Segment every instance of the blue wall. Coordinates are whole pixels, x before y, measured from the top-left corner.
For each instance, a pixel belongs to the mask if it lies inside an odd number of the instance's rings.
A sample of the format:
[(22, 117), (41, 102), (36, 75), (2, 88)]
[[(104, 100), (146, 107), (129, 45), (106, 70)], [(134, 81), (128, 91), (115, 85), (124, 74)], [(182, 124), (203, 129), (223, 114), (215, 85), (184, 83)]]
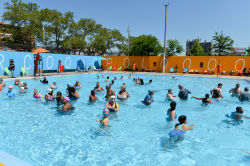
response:
[[(84, 67), (88, 68), (89, 66), (93, 67), (95, 61), (97, 61), (101, 66), (101, 56), (86, 56), (74, 55), (58, 54), (44, 53), (39, 54), (42, 56), (43, 62), (43, 70), (57, 70), (58, 66), (58, 61), (61, 60), (61, 65), (64, 65), (65, 70), (68, 69), (76, 69), (78, 60), (82, 60), (83, 64), (87, 66)], [(28, 70), (28, 75), (33, 75), (34, 69), (34, 54), (29, 52), (16, 52), (4, 51), (0, 51), (0, 75), (4, 75), (4, 68), (9, 66), (9, 59), (13, 59), (15, 64), (15, 76), (20, 76), (21, 67), (25, 67), (26, 70)]]

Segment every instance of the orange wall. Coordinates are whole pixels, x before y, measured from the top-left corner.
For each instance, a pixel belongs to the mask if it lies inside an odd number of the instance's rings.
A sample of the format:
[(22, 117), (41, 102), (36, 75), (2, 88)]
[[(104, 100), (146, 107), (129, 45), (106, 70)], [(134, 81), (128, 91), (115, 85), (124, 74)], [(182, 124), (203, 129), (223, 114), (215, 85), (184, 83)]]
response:
[[(166, 57), (166, 67), (165, 72), (169, 72), (171, 67), (177, 68), (176, 67), (177, 65), (178, 69), (178, 72), (181, 73), (185, 67), (189, 67), (189, 70), (194, 70), (203, 71), (214, 72), (214, 74), (217, 74), (217, 66), (220, 62), (222, 66), (222, 71), (231, 72), (231, 71), (240, 72), (241, 69), (246, 68), (250, 68), (250, 57), (234, 56), (198, 56), (172, 56), (170, 57)], [(153, 69), (157, 72), (162, 72), (162, 67), (163, 57), (157, 56), (111, 56), (109, 57), (105, 56), (106, 60), (102, 60), (102, 66), (106, 69), (110, 67), (111, 66), (115, 66), (119, 67), (122, 66), (122, 71), (126, 67), (130, 68), (132, 67), (132, 63), (135, 62), (137, 67), (140, 72), (142, 68), (143, 67), (149, 69)], [(200, 62), (203, 62), (203, 67), (201, 68), (200, 66)], [(156, 62), (156, 66), (154, 66), (154, 62)]]

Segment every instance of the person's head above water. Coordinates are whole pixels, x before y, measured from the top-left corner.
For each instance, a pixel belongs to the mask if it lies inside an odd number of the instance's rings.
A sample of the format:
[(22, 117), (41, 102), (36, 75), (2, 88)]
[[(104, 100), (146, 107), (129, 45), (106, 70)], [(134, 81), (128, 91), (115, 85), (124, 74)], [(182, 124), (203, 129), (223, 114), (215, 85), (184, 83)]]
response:
[(244, 113), (244, 111), (242, 107), (238, 106), (237, 108), (236, 106), (236, 112), (242, 114)]
[(109, 79), (109, 76), (107, 76), (107, 79)]
[(208, 99), (210, 98), (210, 96), (207, 92), (207, 94), (205, 94), (205, 98)]
[(12, 91), (13, 87), (11, 85), (9, 86), (8, 87), (9, 91)]
[(152, 83), (152, 80), (149, 80), (149, 83)]
[(61, 97), (62, 95), (62, 94), (59, 90), (57, 93), (57, 97)]
[(247, 88), (246, 86), (244, 89), (245, 92), (248, 92), (249, 90), (248, 86)]
[(37, 94), (38, 92), (38, 90), (36, 89), (34, 89), (34, 93)]
[(123, 84), (123, 86), (121, 86), (121, 90), (122, 92), (126, 92), (126, 88)]
[(96, 86), (99, 87), (100, 83), (98, 82), (97, 81)]
[(108, 117), (110, 112), (108, 111), (110, 110), (106, 109), (103, 111), (103, 116), (106, 117)]
[(178, 87), (181, 91), (183, 88), (184, 88), (182, 84), (179, 84)]
[(154, 94), (154, 90), (149, 90), (148, 93), (149, 91), (149, 95), (153, 95)]
[(172, 111), (175, 110), (176, 106), (176, 102), (174, 101), (173, 100), (170, 104), (171, 109)]
[(77, 79), (76, 84), (79, 84), (79, 80), (78, 81)]
[(179, 116), (178, 120), (180, 124), (184, 124), (187, 123), (186, 120), (187, 119), (185, 115), (180, 115), (182, 116)]
[(56, 85), (56, 83), (57, 82), (53, 81), (53, 85)]
[(171, 88), (170, 90), (169, 88), (168, 93), (173, 94), (173, 90)]
[(106, 85), (106, 90), (110, 90), (111, 89), (110, 85)]
[(240, 84), (238, 82), (236, 85), (237, 90), (239, 87), (240, 89)]
[(218, 88), (222, 88), (222, 83), (219, 83), (218, 86)]
[(91, 90), (91, 95), (94, 96), (95, 96), (95, 90)]
[(178, 124), (175, 124), (175, 129), (179, 129), (178, 128), (180, 124), (176, 123)]

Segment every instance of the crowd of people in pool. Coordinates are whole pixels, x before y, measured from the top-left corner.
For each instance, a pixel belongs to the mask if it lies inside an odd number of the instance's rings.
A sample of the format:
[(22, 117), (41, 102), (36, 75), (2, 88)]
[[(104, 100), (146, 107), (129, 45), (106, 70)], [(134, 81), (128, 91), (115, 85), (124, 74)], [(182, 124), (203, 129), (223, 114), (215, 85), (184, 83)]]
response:
[[(176, 111), (176, 107), (177, 103), (173, 100), (179, 99), (184, 100), (188, 100), (188, 98), (191, 93), (192, 92), (180, 84), (178, 85), (179, 91), (178, 96), (174, 96), (174, 91), (171, 89), (169, 89), (166, 98), (170, 103), (170, 107), (167, 111), (167, 115), (166, 120), (167, 122), (178, 120), (179, 123), (175, 124), (175, 129), (169, 133), (170, 137), (178, 137), (184, 135), (185, 131), (193, 129), (194, 125), (187, 126), (187, 118), (185, 115), (177, 116)], [(55, 81), (50, 85), (48, 87), (48, 93), (43, 97), (47, 102), (56, 101), (58, 106), (58, 111), (67, 112), (74, 109), (74, 108), (71, 102), (80, 98), (78, 91), (83, 87), (77, 79), (74, 85), (67, 84), (67, 97), (62, 95), (62, 94), (59, 90), (54, 96), (54, 90), (57, 89), (57, 85)], [(122, 100), (126, 99), (130, 97), (129, 93), (126, 90), (126, 85), (124, 82), (118, 94), (116, 95), (115, 91), (111, 88), (117, 78), (116, 76), (112, 81), (109, 76), (105, 80), (106, 83), (111, 82), (106, 85), (106, 94), (103, 99), (107, 101), (103, 111), (103, 119), (98, 119), (95, 121), (100, 122), (101, 126), (105, 127), (109, 125), (109, 114), (119, 111), (119, 105), (116, 101), (116, 98)], [(212, 98), (218, 101), (223, 98), (222, 87), (223, 86), (220, 82), (217, 87), (213, 89), (203, 97), (197, 97), (193, 96), (190, 98), (201, 100), (203, 105), (213, 104)], [(238, 82), (235, 87), (229, 90), (233, 97), (237, 97), (241, 101), (250, 101), (250, 95), (249, 88), (245, 86), (244, 91), (240, 89), (240, 85)], [(235, 120), (240, 120), (244, 118), (250, 119), (250, 117), (243, 115), (244, 110), (241, 106), (236, 107), (236, 111), (231, 113), (229, 117)], [(91, 91), (89, 98), (89, 102), (94, 102), (98, 100), (95, 92), (105, 92), (105, 88), (101, 87), (99, 82), (97, 82), (95, 87)], [(149, 90), (147, 95), (141, 102), (146, 105), (151, 105), (154, 101), (154, 90)], [(25, 93), (28, 88), (27, 83), (20, 80), (16, 78), (14, 85), (19, 87), (21, 93)], [(16, 93), (13, 89), (12, 85), (8, 85), (8, 89), (10, 89), (6, 92), (6, 96), (11, 97), (15, 97)], [(35, 88), (33, 96), (36, 99), (42, 99), (43, 95)], [(133, 79), (134, 84), (145, 85), (143, 79), (138, 77)], [(0, 78), (0, 91), (2, 91), (2, 88), (6, 86), (6, 83)], [(44, 78), (39, 81), (43, 84), (49, 84), (49, 82), (45, 76)], [(152, 80), (149, 80), (148, 84), (152, 84)], [(127, 78), (132, 78), (131, 73)], [(100, 79), (99, 74), (96, 79)], [(125, 79), (122, 75), (120, 79)], [(104, 79), (104, 75), (100, 76)], [(33, 79), (41, 79), (36, 77)], [(210, 99), (210, 93), (212, 97)], [(175, 79), (175, 77), (172, 78)]]

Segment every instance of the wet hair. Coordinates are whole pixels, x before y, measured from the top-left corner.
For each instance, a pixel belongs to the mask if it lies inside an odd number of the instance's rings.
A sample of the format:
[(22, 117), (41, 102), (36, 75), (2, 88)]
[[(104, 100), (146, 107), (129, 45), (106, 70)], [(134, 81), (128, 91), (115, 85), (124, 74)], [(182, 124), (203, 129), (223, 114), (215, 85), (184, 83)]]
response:
[(180, 124), (178, 122), (176, 125), (175, 123), (175, 128), (179, 128), (178, 127)]
[(170, 103), (171, 111), (174, 111), (176, 107), (176, 103), (177, 102), (173, 101)]
[(91, 90), (91, 95), (94, 96), (95, 95), (95, 91), (93, 90)]
[(246, 87), (245, 86), (244, 91), (248, 92), (250, 90), (248, 89), (250, 88)]
[(109, 79), (109, 76), (106, 78)]
[(238, 84), (237, 82), (236, 87), (238, 87), (239, 89), (240, 85), (239, 82)]
[(62, 96), (62, 94), (59, 90), (57, 93), (57, 96)]
[(169, 89), (168, 92), (169, 93), (173, 90), (171, 89)]
[(143, 79), (140, 79), (141, 85), (144, 85), (144, 83)]
[(239, 106), (237, 107), (236, 108), (236, 112), (242, 114), (243, 112), (243, 108)]
[(149, 80), (149, 83), (152, 83), (152, 80)]
[(114, 84), (114, 80), (112, 80), (111, 83)]
[(182, 84), (180, 84), (177, 86), (181, 89), (183, 89), (184, 88)]
[(68, 92), (70, 95), (73, 91), (74, 94), (75, 92), (76, 91), (74, 87), (70, 87), (68, 88)]
[(224, 84), (220, 83), (219, 82), (218, 87), (223, 85)]
[(207, 93), (206, 95), (205, 93), (205, 98), (208, 99), (209, 99), (210, 95)]
[(187, 119), (185, 115), (180, 115), (182, 116), (179, 116), (178, 120), (180, 124), (184, 124), (186, 120)]
[(52, 90), (47, 94), (52, 95), (53, 95), (53, 90)]

